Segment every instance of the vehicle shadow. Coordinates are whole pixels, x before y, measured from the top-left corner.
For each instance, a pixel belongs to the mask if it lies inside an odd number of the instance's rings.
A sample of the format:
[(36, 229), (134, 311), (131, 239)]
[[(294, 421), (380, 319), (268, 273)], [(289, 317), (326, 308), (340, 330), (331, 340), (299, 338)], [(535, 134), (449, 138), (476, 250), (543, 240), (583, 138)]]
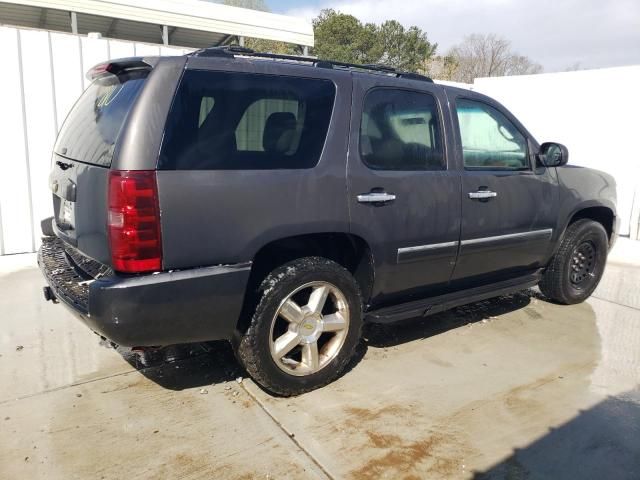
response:
[(581, 411), (565, 423), (551, 428), (543, 435), (529, 444), (514, 449), (511, 455), (484, 471), (473, 472), (473, 480), (498, 480), (543, 478), (554, 479), (591, 479), (628, 480), (637, 479), (640, 469), (640, 387), (614, 396), (609, 396), (591, 408)]
[[(225, 341), (182, 345), (175, 345), (138, 354), (133, 353), (129, 350), (118, 350), (124, 359), (146, 377), (164, 388), (175, 390), (180, 390), (227, 382), (246, 375), (236, 359), (230, 344)], [(362, 359), (370, 348), (387, 348), (421, 339), (429, 338), (466, 325), (486, 321), (492, 318), (521, 309), (530, 304), (532, 297), (541, 297), (534, 289), (524, 291), (462, 306), (434, 315), (407, 320), (390, 324), (380, 324), (366, 323), (363, 332), (363, 338), (357, 348), (356, 353), (340, 376), (348, 374)]]

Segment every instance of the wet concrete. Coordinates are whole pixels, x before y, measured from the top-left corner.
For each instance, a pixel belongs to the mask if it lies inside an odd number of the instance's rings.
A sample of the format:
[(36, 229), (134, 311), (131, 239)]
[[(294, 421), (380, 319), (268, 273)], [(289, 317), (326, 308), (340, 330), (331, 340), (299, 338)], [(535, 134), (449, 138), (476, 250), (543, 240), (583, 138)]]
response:
[(32, 259), (25, 257), (10, 269), (0, 267), (0, 478), (313, 478), (388, 479), (443, 478), (521, 479), (553, 478), (640, 479), (640, 266), (613, 256), (604, 279), (593, 298), (584, 304), (568, 307), (548, 303), (534, 290), (458, 308), (442, 314), (391, 326), (368, 326), (355, 363), (336, 383), (294, 399), (270, 397), (249, 380), (235, 381), (242, 374), (225, 342), (172, 347), (143, 358), (106, 346), (61, 307), (42, 301), (40, 273), (26, 266)]

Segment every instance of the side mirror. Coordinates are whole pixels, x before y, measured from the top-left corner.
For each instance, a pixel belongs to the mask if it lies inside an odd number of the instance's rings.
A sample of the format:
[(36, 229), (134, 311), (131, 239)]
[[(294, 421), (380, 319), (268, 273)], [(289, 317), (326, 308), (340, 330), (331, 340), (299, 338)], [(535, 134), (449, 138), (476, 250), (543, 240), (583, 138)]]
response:
[(540, 147), (539, 155), (538, 156), (545, 166), (552, 167), (559, 167), (567, 164), (569, 157), (568, 148), (562, 144), (553, 142), (545, 142)]

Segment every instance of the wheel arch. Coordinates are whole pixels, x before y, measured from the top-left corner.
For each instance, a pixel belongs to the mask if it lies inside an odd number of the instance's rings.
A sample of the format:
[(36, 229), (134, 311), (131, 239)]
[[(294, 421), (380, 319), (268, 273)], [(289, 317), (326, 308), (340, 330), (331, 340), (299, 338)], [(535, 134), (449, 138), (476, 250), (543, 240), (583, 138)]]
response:
[(610, 242), (615, 232), (616, 222), (616, 217), (614, 212), (610, 207), (596, 204), (597, 205), (585, 206), (576, 210), (571, 216), (565, 227), (564, 232), (572, 224), (581, 219), (589, 219), (598, 222), (604, 227)]
[(344, 232), (336, 231), (332, 232), (324, 232), (310, 233), (288, 236), (269, 241), (257, 250), (252, 260), (252, 269), (247, 290), (249, 292), (257, 292), (260, 284), (269, 272), (281, 265), (292, 260), (308, 256), (318, 256), (330, 259), (341, 265), (353, 275), (361, 291), (363, 302), (367, 303), (371, 293), (374, 277), (374, 264), (372, 252), (368, 243), (360, 236)]

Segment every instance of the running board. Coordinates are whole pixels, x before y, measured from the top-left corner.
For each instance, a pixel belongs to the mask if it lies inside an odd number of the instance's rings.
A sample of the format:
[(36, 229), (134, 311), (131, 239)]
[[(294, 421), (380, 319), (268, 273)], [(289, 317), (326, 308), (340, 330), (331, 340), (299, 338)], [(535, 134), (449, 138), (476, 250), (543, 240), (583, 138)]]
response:
[(414, 301), (370, 311), (365, 314), (365, 320), (375, 323), (390, 323), (406, 319), (426, 316), (437, 313), (459, 306), (495, 297), (512, 293), (532, 287), (538, 284), (541, 278), (541, 272), (537, 271), (535, 273), (500, 282), (424, 299)]

